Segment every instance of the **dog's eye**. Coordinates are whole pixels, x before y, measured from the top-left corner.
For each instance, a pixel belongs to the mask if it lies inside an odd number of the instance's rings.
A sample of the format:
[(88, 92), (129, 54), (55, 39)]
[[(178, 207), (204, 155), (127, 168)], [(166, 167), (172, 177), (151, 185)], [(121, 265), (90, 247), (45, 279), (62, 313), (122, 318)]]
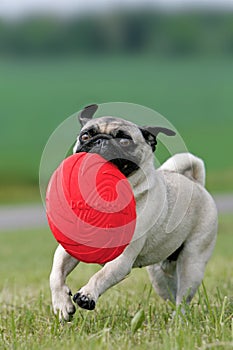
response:
[(89, 133), (83, 133), (85, 134), (81, 135), (81, 139), (80, 137), (81, 141), (83, 141), (84, 142), (89, 140), (91, 137)]
[(119, 143), (123, 146), (129, 146), (130, 145), (130, 141), (132, 140), (125, 138), (123, 138), (119, 140)]

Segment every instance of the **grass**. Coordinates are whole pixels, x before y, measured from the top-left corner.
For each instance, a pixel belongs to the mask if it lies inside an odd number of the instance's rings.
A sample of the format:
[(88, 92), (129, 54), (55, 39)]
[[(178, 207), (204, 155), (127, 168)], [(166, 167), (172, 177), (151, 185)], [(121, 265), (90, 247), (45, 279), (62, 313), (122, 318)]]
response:
[[(227, 350), (233, 348), (233, 282), (232, 233), (233, 217), (224, 215), (220, 217), (219, 233), (216, 248), (207, 268), (204, 283), (200, 288), (185, 316), (178, 311), (173, 315), (174, 307), (169, 303), (163, 301), (152, 291), (145, 269), (135, 269), (127, 279), (105, 293), (99, 300), (95, 311), (91, 312), (78, 309), (71, 323), (60, 324), (57, 318), (52, 314), (48, 282), (48, 278), (53, 252), (56, 246), (54, 239), (47, 229), (16, 232), (1, 233), (0, 237), (1, 255), (1, 274), (0, 349), (18, 349), (27, 350), (62, 349), (66, 350), (81, 349), (120, 349), (124, 350), (129, 349), (194, 350), (214, 349)], [(95, 265), (82, 264), (67, 278), (73, 292), (79, 289), (99, 267)], [(145, 315), (144, 321), (134, 333), (131, 329), (131, 322), (138, 311), (143, 311)]]
[[(38, 171), (41, 154), (49, 136), (58, 125), (69, 116), (82, 108), (85, 104), (118, 101), (132, 102), (150, 107), (158, 111), (174, 124), (182, 136), (189, 150), (194, 153), (204, 158), (211, 178), (210, 185), (210, 191), (233, 191), (232, 178), (233, 169), (231, 159), (233, 121), (232, 116), (232, 84), (231, 73), (233, 66), (232, 60), (227, 58), (201, 58), (195, 57), (188, 59), (162, 59), (151, 57), (106, 57), (72, 57), (52, 59), (22, 60), (0, 58), (1, 130), (0, 147), (1, 169), (0, 178), (2, 187), (11, 184), (35, 184), (38, 180)], [(220, 172), (224, 172), (224, 181), (219, 181)], [(141, 124), (146, 122), (143, 117), (136, 121)]]
[(0, 186), (0, 199), (1, 197), (0, 203), (6, 205), (30, 203), (34, 203), (40, 201), (40, 194), (39, 187), (38, 185), (28, 184), (16, 184), (12, 183), (14, 184), (5, 184), (4, 186)]

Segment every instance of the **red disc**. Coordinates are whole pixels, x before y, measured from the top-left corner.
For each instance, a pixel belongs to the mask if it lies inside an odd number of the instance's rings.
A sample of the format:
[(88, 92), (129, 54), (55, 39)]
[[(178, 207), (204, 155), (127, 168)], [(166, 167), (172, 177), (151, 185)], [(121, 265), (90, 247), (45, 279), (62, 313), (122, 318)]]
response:
[(48, 187), (46, 197), (46, 208), (49, 225), (53, 234), (56, 239), (70, 255), (83, 262), (103, 264), (114, 259), (122, 253), (131, 240), (134, 233), (136, 222), (136, 206), (134, 196), (129, 182), (116, 166), (96, 154), (82, 153), (78, 153), (67, 158), (63, 161), (51, 177)]

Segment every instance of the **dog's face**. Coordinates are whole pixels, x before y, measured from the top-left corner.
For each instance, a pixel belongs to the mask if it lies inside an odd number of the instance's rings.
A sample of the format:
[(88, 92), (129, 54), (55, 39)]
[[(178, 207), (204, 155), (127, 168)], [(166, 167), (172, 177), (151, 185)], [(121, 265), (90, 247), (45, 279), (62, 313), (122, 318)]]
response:
[(96, 153), (116, 165), (123, 174), (127, 177), (129, 176), (142, 166), (143, 169), (143, 164), (151, 153), (155, 150), (156, 143), (156, 137), (159, 132), (162, 132), (168, 135), (174, 135), (175, 133), (169, 129), (156, 127), (140, 127), (135, 124), (120, 118), (107, 117), (103, 117), (96, 119), (92, 119), (93, 116), (98, 107), (97, 105), (87, 106), (79, 115), (79, 120), (82, 126), (83, 126), (74, 147), (74, 153), (83, 152), (92, 153)]

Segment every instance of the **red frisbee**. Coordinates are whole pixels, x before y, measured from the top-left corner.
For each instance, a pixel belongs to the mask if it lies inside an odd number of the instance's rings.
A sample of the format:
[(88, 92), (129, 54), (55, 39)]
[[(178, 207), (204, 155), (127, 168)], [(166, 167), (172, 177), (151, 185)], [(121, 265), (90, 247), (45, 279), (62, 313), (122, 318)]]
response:
[(55, 238), (70, 255), (83, 262), (103, 264), (114, 259), (121, 254), (130, 242), (134, 233), (136, 222), (136, 206), (134, 196), (129, 182), (116, 166), (96, 154), (82, 153), (78, 153), (65, 159), (55, 171), (51, 178), (47, 189), (46, 200), (46, 208), (47, 216), (50, 228)]

